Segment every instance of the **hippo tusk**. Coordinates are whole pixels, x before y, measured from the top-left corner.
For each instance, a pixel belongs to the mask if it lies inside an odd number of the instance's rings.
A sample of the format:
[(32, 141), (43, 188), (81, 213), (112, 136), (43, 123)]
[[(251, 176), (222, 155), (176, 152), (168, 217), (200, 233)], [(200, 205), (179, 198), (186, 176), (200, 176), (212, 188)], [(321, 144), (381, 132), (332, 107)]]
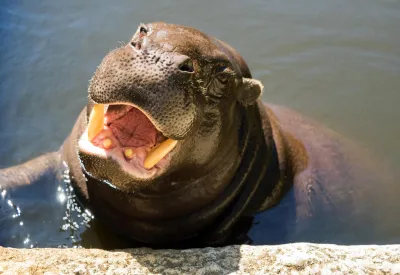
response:
[(177, 144), (178, 141), (176, 140), (171, 139), (167, 139), (151, 150), (144, 161), (144, 166), (147, 170), (152, 168), (163, 158), (171, 151), (174, 149)]
[(89, 118), (88, 127), (88, 140), (91, 141), (97, 136), (104, 127), (104, 105), (102, 104), (95, 104), (92, 110)]

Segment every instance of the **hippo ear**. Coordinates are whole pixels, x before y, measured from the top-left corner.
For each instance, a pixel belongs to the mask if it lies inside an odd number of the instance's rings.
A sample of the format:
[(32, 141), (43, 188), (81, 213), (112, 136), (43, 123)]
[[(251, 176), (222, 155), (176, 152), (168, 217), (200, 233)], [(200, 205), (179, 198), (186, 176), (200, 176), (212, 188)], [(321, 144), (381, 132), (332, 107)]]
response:
[(262, 83), (258, 80), (250, 78), (243, 78), (243, 87), (239, 92), (238, 97), (238, 101), (244, 105), (250, 105), (256, 102), (256, 101), (260, 96), (262, 94), (263, 88), (264, 88)]

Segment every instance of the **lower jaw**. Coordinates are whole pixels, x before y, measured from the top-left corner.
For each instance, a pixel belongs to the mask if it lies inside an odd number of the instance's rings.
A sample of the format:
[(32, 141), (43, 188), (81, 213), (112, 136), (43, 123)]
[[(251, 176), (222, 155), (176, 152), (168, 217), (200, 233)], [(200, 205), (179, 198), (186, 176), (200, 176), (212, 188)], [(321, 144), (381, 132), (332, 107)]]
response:
[[(118, 164), (118, 166), (121, 170), (129, 175), (134, 179), (141, 180), (147, 180), (153, 178), (158, 175), (162, 173), (169, 166), (170, 160), (170, 153), (160, 161), (153, 167), (149, 169), (143, 168), (143, 163), (145, 156), (138, 154), (134, 156), (129, 160), (124, 156), (122, 147), (118, 146), (110, 149), (105, 149), (98, 147), (94, 145), (85, 138), (81, 138), (78, 142), (79, 150), (80, 151), (85, 154), (97, 158), (111, 160)], [(141, 148), (141, 150), (146, 150), (145, 148)], [(83, 137), (86, 135), (84, 133)], [(90, 173), (89, 171), (86, 172)]]
[(82, 152), (99, 158), (106, 159), (111, 159), (116, 162), (117, 162), (121, 169), (122, 170), (130, 175), (134, 176), (136, 178), (144, 179), (152, 177), (158, 172), (159, 168), (156, 166), (150, 169), (146, 169), (140, 164), (140, 160), (134, 157), (128, 162), (126, 161), (120, 148), (115, 148), (107, 150), (97, 147), (93, 146), (89, 141), (79, 140), (79, 148)]

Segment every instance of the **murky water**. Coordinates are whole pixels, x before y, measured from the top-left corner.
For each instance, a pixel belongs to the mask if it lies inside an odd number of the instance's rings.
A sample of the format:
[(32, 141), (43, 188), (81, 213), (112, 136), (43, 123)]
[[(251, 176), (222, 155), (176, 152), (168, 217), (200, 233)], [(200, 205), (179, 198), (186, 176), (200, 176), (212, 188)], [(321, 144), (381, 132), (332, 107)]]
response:
[[(334, 1), (320, 0), (226, 1), (185, 1), (173, 0), (160, 2), (144, 1), (49, 1), (23, 1), (3, 0), (0, 9), (0, 164), (0, 168), (13, 165), (58, 148), (69, 132), (80, 110), (85, 104), (88, 81), (102, 58), (109, 50), (119, 46), (118, 41), (128, 41), (139, 23), (161, 20), (193, 26), (209, 34), (219, 37), (238, 49), (248, 62), (255, 78), (260, 79), (266, 85), (265, 100), (292, 107), (316, 119), (370, 149), (373, 154), (395, 170), (400, 162), (399, 136), (400, 100), (400, 0), (370, 0)], [(20, 247), (74, 245), (75, 241), (71, 236), (80, 236), (73, 227), (76, 222), (82, 232), (89, 215), (84, 218), (76, 207), (69, 215), (65, 207), (74, 201), (68, 198), (68, 186), (62, 181), (50, 187), (44, 184), (42, 189), (32, 188), (11, 192), (0, 191), (0, 241), (6, 242), (0, 244)], [(34, 228), (28, 225), (39, 219), (44, 222)], [(400, 193), (398, 185), (393, 192)], [(397, 204), (400, 210), (400, 199)]]

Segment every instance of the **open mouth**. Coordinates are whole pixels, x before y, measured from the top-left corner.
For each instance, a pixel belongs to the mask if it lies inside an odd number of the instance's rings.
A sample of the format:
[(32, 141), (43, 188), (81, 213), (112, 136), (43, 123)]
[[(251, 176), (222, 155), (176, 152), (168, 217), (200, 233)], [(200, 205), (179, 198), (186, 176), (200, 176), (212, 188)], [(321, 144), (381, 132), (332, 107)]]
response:
[(177, 141), (166, 137), (159, 131), (156, 128), (149, 118), (138, 108), (130, 105), (122, 104), (111, 105), (95, 104), (90, 115), (87, 128), (79, 141), (79, 145), (80, 149), (90, 154), (105, 158), (110, 158), (118, 162), (122, 169), (128, 173), (140, 178), (147, 178), (155, 175), (158, 171), (163, 170), (170, 164), (171, 152), (177, 144)]

